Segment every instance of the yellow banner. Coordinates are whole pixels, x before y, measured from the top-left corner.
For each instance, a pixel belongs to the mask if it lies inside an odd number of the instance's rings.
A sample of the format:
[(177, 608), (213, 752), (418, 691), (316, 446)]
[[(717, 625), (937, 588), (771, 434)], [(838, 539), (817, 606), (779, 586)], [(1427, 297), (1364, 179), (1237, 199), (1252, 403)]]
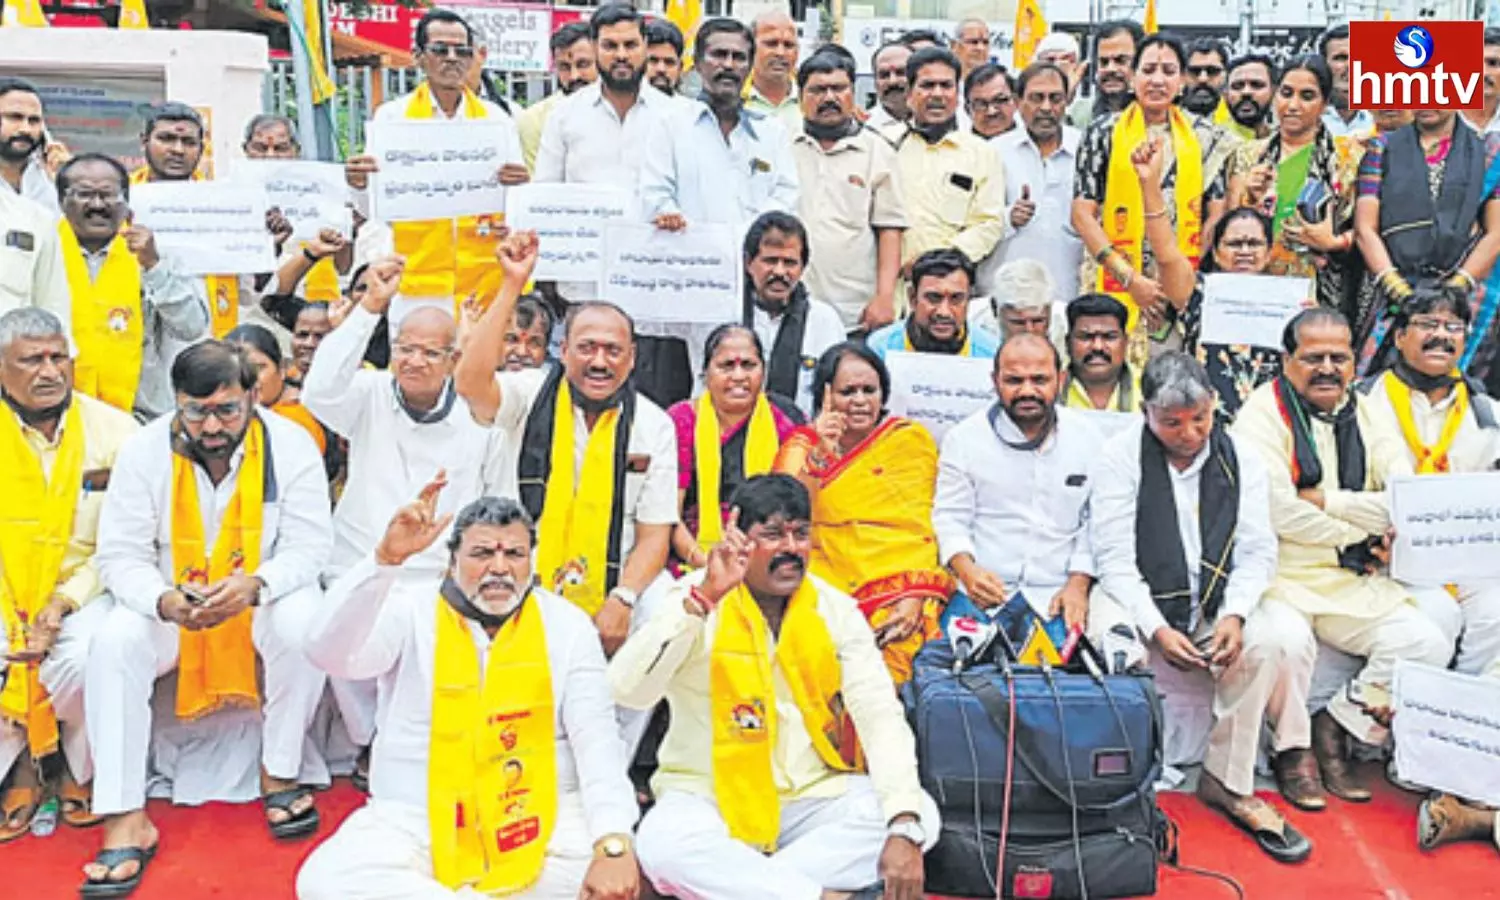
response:
[(149, 21), (144, 0), (121, 0), (121, 10), (118, 25), (120, 29), (149, 29)]
[(1146, 0), (1143, 28), (1146, 34), (1155, 34), (1158, 30), (1157, 11), (1156, 0)]
[(318, 0), (304, 0), (304, 19), (306, 31), (307, 55), (309, 62), (312, 100), (314, 104), (321, 104), (331, 99), (336, 93), (336, 87), (328, 73), (328, 66), (324, 46), (324, 4)]
[(1014, 28), (1013, 57), (1012, 69), (1021, 71), (1033, 61), (1037, 44), (1048, 31), (1048, 24), (1044, 14), (1037, 0), (1022, 0), (1018, 3)]
[(40, 0), (4, 0), (3, 11), (0, 15), (0, 23), (7, 27), (49, 27), (49, 23), (40, 5)]
[(666, 0), (665, 17), (680, 29), (684, 37), (684, 67), (686, 68), (694, 48), (696, 33), (703, 14), (702, 0)]

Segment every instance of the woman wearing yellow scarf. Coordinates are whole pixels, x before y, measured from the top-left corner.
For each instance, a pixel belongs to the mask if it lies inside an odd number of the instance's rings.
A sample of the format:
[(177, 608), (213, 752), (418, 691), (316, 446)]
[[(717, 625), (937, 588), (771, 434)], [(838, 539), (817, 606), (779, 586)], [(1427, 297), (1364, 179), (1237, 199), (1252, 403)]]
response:
[[(763, 348), (757, 334), (741, 325), (732, 323), (718, 326), (706, 339), (703, 365), (705, 390), (697, 400), (680, 402), (667, 409), (677, 435), (679, 507), (682, 519), (672, 534), (674, 556), (691, 569), (706, 566), (708, 550), (720, 539), (730, 496), (746, 478), (770, 471), (780, 446), (802, 421), (802, 415), (790, 401), (764, 393), (765, 362)], [(718, 515), (705, 514), (717, 509)]]

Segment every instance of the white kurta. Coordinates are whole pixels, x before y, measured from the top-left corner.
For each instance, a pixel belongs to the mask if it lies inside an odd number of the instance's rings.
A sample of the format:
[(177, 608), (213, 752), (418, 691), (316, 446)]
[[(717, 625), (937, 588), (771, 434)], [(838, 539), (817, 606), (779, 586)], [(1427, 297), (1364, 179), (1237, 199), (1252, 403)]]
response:
[[(427, 812), (427, 793), (439, 576), (397, 578), (401, 570), (363, 559), (333, 584), (308, 633), (307, 654), (330, 675), (348, 679), (380, 678), (384, 709), (372, 754), (371, 801), (310, 857), (298, 875), (297, 892), (300, 900), (361, 900), (478, 896), (469, 891), (456, 893), (438, 884), (432, 877)], [(520, 897), (572, 899), (578, 894), (594, 842), (605, 835), (631, 832), (639, 813), (627, 775), (627, 757), (614, 720), (604, 661), (593, 623), (571, 603), (544, 591), (534, 591), (526, 602), (538, 604), (543, 620), (556, 717), (558, 821), (550, 842), (542, 881)], [(491, 641), (480, 626), (468, 625), (484, 665)]]

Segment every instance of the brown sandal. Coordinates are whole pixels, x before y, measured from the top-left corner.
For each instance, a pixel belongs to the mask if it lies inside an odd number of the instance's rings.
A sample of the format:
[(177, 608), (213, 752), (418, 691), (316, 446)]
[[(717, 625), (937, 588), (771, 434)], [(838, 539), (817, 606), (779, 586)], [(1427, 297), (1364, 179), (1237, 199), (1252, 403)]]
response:
[[(13, 787), (6, 790), (0, 797), (0, 832), (0, 844), (13, 841), (29, 833), (31, 823), (41, 803), (43, 793), (39, 787)], [(25, 813), (16, 825), (17, 816)]]
[(1204, 770), (1199, 784), (1198, 797), (1206, 805), (1224, 814), (1230, 822), (1250, 836), (1267, 855), (1279, 862), (1289, 864), (1300, 863), (1307, 859), (1313, 849), (1310, 841), (1295, 828), (1288, 819), (1269, 803), (1253, 795), (1237, 795), (1230, 792), (1213, 776)]
[(91, 788), (78, 785), (70, 776), (64, 779), (58, 793), (61, 806), (61, 817), (65, 824), (74, 828), (88, 828), (104, 822), (104, 817), (93, 813), (91, 808), (92, 794)]

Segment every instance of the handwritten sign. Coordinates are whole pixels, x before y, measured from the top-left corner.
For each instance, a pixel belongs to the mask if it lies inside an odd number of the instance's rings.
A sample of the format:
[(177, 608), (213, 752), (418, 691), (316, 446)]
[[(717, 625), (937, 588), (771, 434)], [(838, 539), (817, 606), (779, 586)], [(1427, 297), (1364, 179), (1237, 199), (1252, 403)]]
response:
[(512, 229), (537, 231), (539, 239), (539, 256), (534, 275), (536, 279), (586, 282), (600, 282), (604, 276), (604, 231), (611, 222), (623, 222), (633, 218), (634, 205), (631, 193), (622, 188), (596, 184), (555, 184), (527, 184), (511, 189), (507, 197), (506, 222)]
[(1500, 679), (1462, 674), (1408, 661), (1398, 661), (1393, 682), (1395, 757), (1398, 775), (1404, 780), (1433, 789), (1445, 791), (1471, 801), (1500, 805)]
[(507, 144), (506, 124), (482, 120), (376, 120), (369, 123), (367, 152), (375, 158), (379, 169), (371, 180), (372, 217), (388, 222), (437, 220), (470, 215), (499, 214), (505, 209), (505, 188), (499, 183), (498, 172), (505, 161), (500, 148)]
[(930, 353), (888, 352), (885, 358), (891, 381), (890, 412), (921, 422), (938, 442), (953, 425), (993, 403), (996, 398), (991, 376), (993, 361), (989, 359)]
[(263, 188), (270, 206), (279, 210), (293, 228), (293, 237), (302, 240), (314, 238), (322, 228), (333, 229), (348, 237), (352, 235), (352, 213), (348, 206), (349, 193), (342, 165), (308, 160), (244, 160), (236, 163), (235, 179)]
[(1391, 516), (1396, 535), (1391, 567), (1394, 578), (1413, 585), (1436, 585), (1500, 580), (1500, 473), (1482, 473), (1410, 476), (1393, 480), (1390, 492)]
[(1276, 349), (1282, 348), (1282, 334), (1286, 322), (1309, 304), (1312, 293), (1311, 279), (1227, 273), (1205, 275), (1203, 282), (1203, 312), (1200, 344), (1246, 345)]
[(148, 183), (132, 186), (130, 203), (135, 222), (152, 230), (159, 252), (171, 254), (186, 274), (253, 274), (273, 271), (276, 261), (272, 237), (266, 227), (267, 197), (259, 187), (226, 182), (173, 181)]
[(741, 265), (735, 235), (728, 226), (699, 223), (680, 233), (667, 232), (649, 225), (615, 223), (605, 229), (605, 279), (600, 292), (603, 298), (618, 304), (639, 321), (710, 325), (741, 319), (743, 303), (739, 285)]

